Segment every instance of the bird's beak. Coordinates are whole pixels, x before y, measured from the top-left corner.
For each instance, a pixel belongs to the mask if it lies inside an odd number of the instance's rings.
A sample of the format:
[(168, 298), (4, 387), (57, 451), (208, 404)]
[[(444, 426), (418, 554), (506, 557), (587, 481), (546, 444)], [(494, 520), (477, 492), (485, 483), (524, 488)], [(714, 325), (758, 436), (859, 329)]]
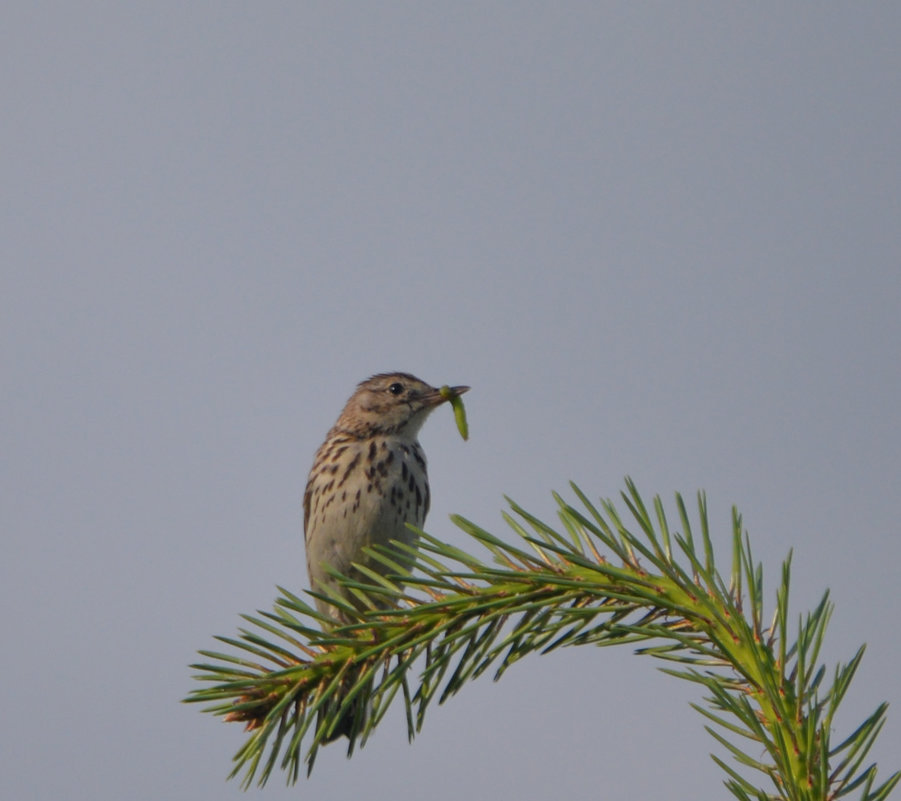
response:
[(423, 400), (430, 406), (437, 406), (451, 399), (451, 398), (460, 396), (469, 390), (470, 386), (453, 386), (446, 389), (443, 394), (439, 388), (433, 389), (423, 396)]

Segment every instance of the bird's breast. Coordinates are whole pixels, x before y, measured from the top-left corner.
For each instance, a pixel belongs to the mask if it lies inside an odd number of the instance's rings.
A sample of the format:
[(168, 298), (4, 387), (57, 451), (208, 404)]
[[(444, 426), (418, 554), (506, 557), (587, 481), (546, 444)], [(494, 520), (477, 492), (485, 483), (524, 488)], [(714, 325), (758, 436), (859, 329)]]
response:
[(408, 523), (420, 528), (425, 521), (430, 499), (425, 458), (418, 443), (382, 437), (375, 437), (354, 443), (343, 450), (339, 458), (311, 479), (306, 538), (310, 561), (326, 563), (345, 573), (353, 562), (369, 562), (374, 569), (382, 569), (363, 553), (366, 546), (387, 545), (393, 540), (412, 544), (416, 535), (407, 528)]

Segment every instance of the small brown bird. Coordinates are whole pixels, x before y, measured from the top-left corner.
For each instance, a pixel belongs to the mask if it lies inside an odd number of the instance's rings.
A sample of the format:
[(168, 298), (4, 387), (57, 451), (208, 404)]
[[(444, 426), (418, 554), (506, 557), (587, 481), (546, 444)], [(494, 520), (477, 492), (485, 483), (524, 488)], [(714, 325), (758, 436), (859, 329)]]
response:
[[(315, 456), (304, 494), (304, 522), (307, 565), (312, 589), (342, 593), (342, 588), (326, 570), (326, 565), (344, 575), (354, 576), (353, 563), (358, 562), (383, 575), (389, 569), (368, 557), (362, 549), (375, 545), (388, 546), (392, 540), (414, 545), (416, 535), (406, 527), (408, 523), (421, 528), (429, 511), (430, 495), (425, 458), (417, 436), (427, 416), (450, 396), (409, 374), (400, 372), (377, 374), (359, 384)], [(336, 725), (326, 742), (359, 730), (365, 714), (354, 708)], [(347, 622), (338, 608), (318, 598), (317, 607), (338, 625)], [(451, 387), (450, 394), (460, 395), (469, 390), (467, 386)], [(410, 560), (399, 554), (400, 563)]]

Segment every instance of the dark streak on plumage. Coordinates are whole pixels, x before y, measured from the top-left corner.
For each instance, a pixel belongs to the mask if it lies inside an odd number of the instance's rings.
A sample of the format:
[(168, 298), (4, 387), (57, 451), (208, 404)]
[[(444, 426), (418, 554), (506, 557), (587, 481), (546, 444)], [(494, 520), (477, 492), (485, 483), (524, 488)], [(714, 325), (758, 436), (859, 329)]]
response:
[(339, 489), (345, 483), (359, 462), (360, 458), (360, 453), (358, 452), (353, 459), (346, 469), (338, 485)]

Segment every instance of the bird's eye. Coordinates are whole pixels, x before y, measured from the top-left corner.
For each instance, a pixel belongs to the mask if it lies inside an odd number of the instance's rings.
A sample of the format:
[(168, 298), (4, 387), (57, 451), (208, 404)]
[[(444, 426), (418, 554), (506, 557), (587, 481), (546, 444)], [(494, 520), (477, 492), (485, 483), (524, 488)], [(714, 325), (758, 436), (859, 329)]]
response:
[(388, 391), (393, 395), (397, 395), (401, 394), (404, 390), (404, 386), (400, 383), (395, 382), (388, 387)]

